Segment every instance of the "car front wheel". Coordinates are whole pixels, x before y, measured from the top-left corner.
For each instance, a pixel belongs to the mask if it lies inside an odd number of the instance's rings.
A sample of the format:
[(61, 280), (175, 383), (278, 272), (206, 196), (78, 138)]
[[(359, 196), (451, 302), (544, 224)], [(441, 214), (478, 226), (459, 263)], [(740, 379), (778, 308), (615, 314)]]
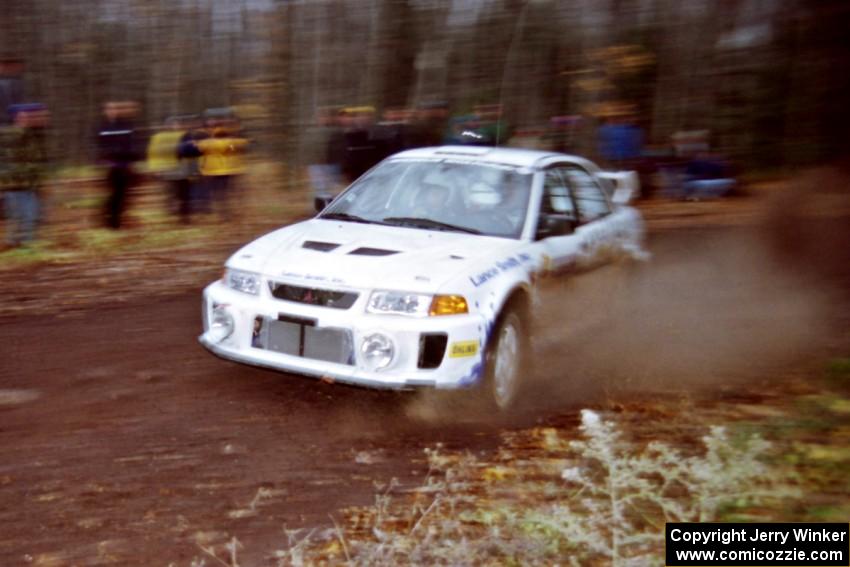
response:
[(522, 376), (526, 369), (527, 338), (524, 322), (516, 310), (511, 309), (502, 315), (497, 325), (487, 355), (487, 389), (490, 400), (496, 409), (503, 411), (510, 409), (515, 405), (519, 394)]

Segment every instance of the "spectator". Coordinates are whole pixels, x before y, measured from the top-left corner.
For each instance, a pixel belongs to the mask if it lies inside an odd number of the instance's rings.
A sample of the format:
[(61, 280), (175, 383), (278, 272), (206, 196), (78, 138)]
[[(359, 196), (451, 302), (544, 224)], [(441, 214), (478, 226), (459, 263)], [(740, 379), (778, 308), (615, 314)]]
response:
[(334, 116), (327, 133), (324, 162), (333, 166), (334, 171), (338, 173), (338, 179), (341, 183), (345, 184), (348, 180), (343, 172), (343, 162), (346, 157), (346, 143), (345, 130), (350, 121), (345, 110), (341, 108)]
[[(182, 222), (187, 223), (191, 222), (191, 215), (201, 207), (201, 202), (205, 189), (200, 172), (199, 159), (202, 154), (196, 143), (209, 137), (208, 132), (202, 126), (202, 122), (199, 116), (184, 116), (183, 121), (184, 132), (178, 145), (178, 156), (180, 163), (180, 176), (178, 180), (178, 213)], [(208, 208), (208, 198), (203, 204)]]
[(375, 163), (379, 162), (389, 156), (408, 148), (411, 142), (411, 131), (410, 118), (412, 113), (405, 109), (386, 109), (383, 114), (383, 119), (374, 126), (370, 134), (375, 150)]
[[(13, 58), (2, 58), (0, 61), (0, 109), (8, 109), (17, 104), (21, 103), (23, 98), (23, 83), (22, 78), (24, 70), (24, 65), (23, 61)], [(0, 124), (6, 125), (10, 124), (13, 118), (12, 116), (0, 115)]]
[(435, 101), (421, 104), (417, 109), (415, 120), (413, 124), (411, 140), (411, 147), (425, 147), (438, 146), (443, 143), (446, 132), (449, 113), (447, 103), (440, 101)]
[(348, 182), (354, 181), (371, 168), (375, 164), (376, 148), (374, 142), (370, 138), (370, 131), (374, 123), (374, 108), (366, 106), (367, 107), (351, 107), (343, 110), (341, 114), (345, 147), (341, 166), (342, 172)]
[(32, 242), (35, 238), (41, 210), (41, 205), (39, 192), (47, 171), (48, 162), (44, 132), (49, 120), (49, 115), (45, 105), (34, 103), (13, 105), (10, 109), (13, 125), (4, 132), (2, 143), (3, 160), (5, 164), (2, 184), (7, 224), (6, 244), (10, 247), (15, 247)]
[(107, 167), (107, 184), (110, 192), (104, 212), (105, 224), (112, 229), (120, 229), (122, 225), (122, 218), (126, 208), (128, 194), (135, 180), (132, 164), (140, 158), (139, 143), (133, 120), (138, 110), (136, 103), (111, 101), (104, 105), (104, 117), (97, 135), (97, 145), (100, 162)]
[(632, 123), (627, 119), (620, 119), (615, 117), (609, 119), (607, 123), (599, 128), (599, 152), (603, 159), (614, 166), (622, 168), (628, 168), (641, 157), (643, 142), (643, 133), (640, 127)]
[(320, 210), (337, 194), (340, 183), (340, 175), (341, 151), (330, 151), (331, 143), (342, 144), (342, 135), (339, 131), (336, 110), (331, 108), (320, 109), (315, 125), (306, 132), (306, 156), (307, 168), (316, 209)]
[(690, 160), (685, 168), (685, 177), (683, 198), (690, 200), (697, 200), (709, 198), (717, 198), (725, 196), (735, 188), (736, 183), (734, 178), (730, 174), (728, 165), (721, 158), (711, 155), (707, 152), (699, 152), (694, 158)]
[(200, 171), (203, 177), (203, 182), (208, 189), (215, 211), (222, 220), (229, 220), (232, 214), (231, 203), (231, 195), (235, 178), (244, 172), (244, 153), (248, 143), (238, 132), (238, 125), (234, 118), (230, 120), (219, 121), (212, 131), (212, 137), (194, 143), (201, 152), (200, 163)]
[(549, 123), (549, 138), (548, 149), (562, 153), (574, 153), (578, 151), (578, 141), (581, 134), (581, 130), (585, 123), (581, 115), (562, 115), (551, 117)]
[(147, 171), (162, 181), (171, 196), (172, 210), (177, 213), (183, 213), (182, 201), (184, 197), (181, 183), (183, 176), (181, 164), (178, 154), (179, 145), (184, 134), (183, 125), (178, 118), (171, 118), (166, 121), (165, 127), (151, 137), (147, 151)]

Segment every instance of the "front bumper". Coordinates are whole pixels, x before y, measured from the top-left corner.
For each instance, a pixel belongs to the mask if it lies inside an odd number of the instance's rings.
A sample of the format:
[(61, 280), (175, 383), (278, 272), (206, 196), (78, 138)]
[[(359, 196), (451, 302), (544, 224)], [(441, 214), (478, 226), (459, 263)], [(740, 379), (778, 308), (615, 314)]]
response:
[[(275, 299), (264, 286), (259, 296), (254, 296), (234, 291), (219, 281), (207, 286), (203, 295), (204, 333), (198, 338), (201, 344), (219, 357), (241, 363), (374, 388), (407, 389), (424, 387), (452, 389), (471, 386), (477, 382), (481, 374), (485, 326), (483, 318), (475, 314), (420, 318), (392, 315), (369, 314), (364, 311), (368, 293), (363, 293), (349, 309), (336, 309)], [(352, 354), (346, 363), (331, 362), (277, 351), (257, 346), (255, 327), (258, 318), (267, 321), (290, 318), (313, 319), (317, 329), (327, 329), (348, 334)], [(392, 362), (381, 370), (370, 370), (360, 354), (360, 346), (365, 337), (376, 332), (391, 338), (395, 352)], [(421, 335), (443, 333), (447, 335), (445, 354), (436, 368), (420, 368)], [(209, 329), (215, 305), (224, 306), (233, 320), (233, 333), (223, 340)]]

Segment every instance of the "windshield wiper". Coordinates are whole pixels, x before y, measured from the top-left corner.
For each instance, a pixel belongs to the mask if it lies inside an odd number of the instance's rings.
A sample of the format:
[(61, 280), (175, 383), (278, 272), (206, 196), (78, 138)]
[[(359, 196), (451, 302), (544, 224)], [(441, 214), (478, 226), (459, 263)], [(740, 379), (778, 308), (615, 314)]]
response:
[(338, 213), (328, 213), (320, 216), (319, 219), (333, 220), (337, 220), (362, 223), (367, 224), (386, 224), (381, 221), (368, 219), (360, 216), (340, 212)]
[(421, 228), (431, 228), (441, 230), (446, 230), (463, 232), (473, 234), (481, 234), (481, 231), (475, 229), (442, 222), (431, 219), (418, 217), (388, 217), (383, 219), (383, 223), (389, 223), (405, 225), (409, 225)]

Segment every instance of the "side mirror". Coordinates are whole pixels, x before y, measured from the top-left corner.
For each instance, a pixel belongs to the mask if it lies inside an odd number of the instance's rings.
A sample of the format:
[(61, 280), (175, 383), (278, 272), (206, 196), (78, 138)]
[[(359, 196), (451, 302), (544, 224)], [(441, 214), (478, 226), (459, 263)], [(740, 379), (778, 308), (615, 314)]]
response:
[(330, 204), (334, 197), (328, 196), (323, 196), (319, 197), (314, 197), (314, 207), (317, 212), (321, 212)]

